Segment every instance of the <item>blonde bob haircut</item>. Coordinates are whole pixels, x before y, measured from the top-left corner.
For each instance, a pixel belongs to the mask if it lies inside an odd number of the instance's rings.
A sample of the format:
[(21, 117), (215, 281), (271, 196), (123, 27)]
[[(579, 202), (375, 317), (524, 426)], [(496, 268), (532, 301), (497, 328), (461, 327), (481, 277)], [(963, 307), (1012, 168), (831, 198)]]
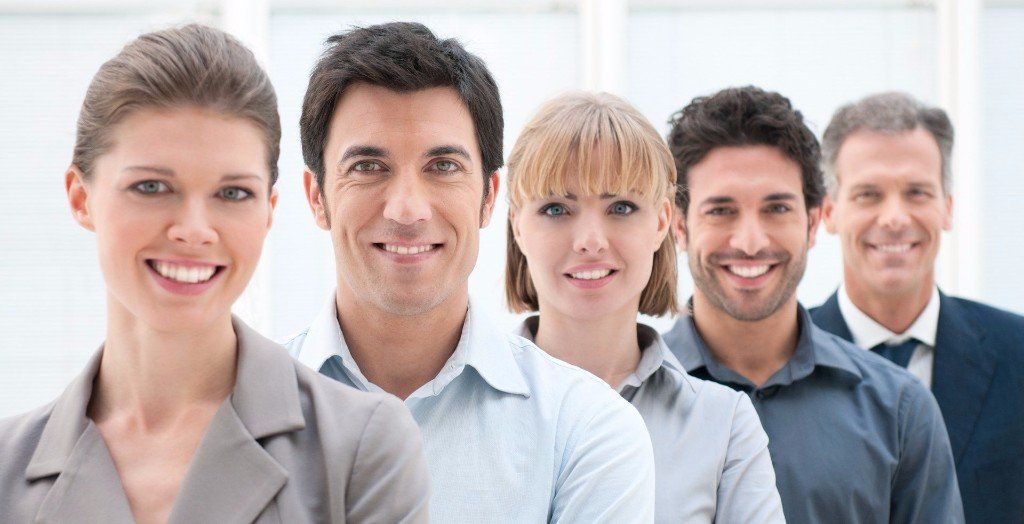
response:
[[(569, 187), (577, 187), (585, 195), (623, 195), (631, 191), (656, 202), (664, 198), (673, 202), (676, 178), (676, 168), (668, 147), (651, 123), (628, 102), (612, 94), (578, 92), (561, 95), (545, 103), (525, 127), (513, 147), (508, 161), (507, 182), (510, 212), (508, 225), (505, 290), (508, 309), (517, 313), (539, 311), (539, 302), (525, 256), (515, 240), (511, 221), (512, 215), (527, 201), (555, 195), (567, 195)], [(651, 276), (640, 297), (639, 312), (653, 317), (678, 313), (676, 258), (673, 238), (670, 232), (654, 255)]]

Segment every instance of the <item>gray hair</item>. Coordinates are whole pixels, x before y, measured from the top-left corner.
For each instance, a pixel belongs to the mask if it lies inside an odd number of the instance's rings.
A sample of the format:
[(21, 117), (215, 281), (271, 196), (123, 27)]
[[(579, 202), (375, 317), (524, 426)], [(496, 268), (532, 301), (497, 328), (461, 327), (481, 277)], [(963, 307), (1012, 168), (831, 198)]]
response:
[(940, 108), (925, 105), (906, 93), (898, 92), (887, 92), (868, 96), (856, 102), (844, 105), (835, 112), (823, 135), (822, 144), (822, 168), (828, 193), (833, 195), (838, 187), (838, 181), (835, 165), (841, 145), (850, 135), (862, 129), (889, 134), (899, 134), (913, 131), (920, 126), (930, 133), (937, 143), (940, 151), (942, 163), (941, 178), (943, 192), (949, 193), (951, 185), (951, 167), (950, 162), (954, 140), (954, 130), (951, 122), (945, 111)]

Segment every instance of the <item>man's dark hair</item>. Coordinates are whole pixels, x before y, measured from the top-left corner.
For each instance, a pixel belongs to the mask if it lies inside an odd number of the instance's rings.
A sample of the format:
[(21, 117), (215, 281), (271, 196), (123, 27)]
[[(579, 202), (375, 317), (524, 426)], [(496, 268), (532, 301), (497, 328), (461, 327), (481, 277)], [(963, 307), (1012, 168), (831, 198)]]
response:
[(671, 127), (667, 140), (677, 168), (676, 204), (685, 214), (689, 203), (688, 176), (690, 168), (700, 162), (714, 149), (720, 147), (764, 145), (777, 148), (800, 166), (805, 203), (808, 210), (820, 206), (825, 192), (820, 163), (820, 146), (814, 134), (804, 122), (802, 114), (794, 109), (789, 99), (775, 92), (768, 92), (753, 86), (728, 88), (706, 97), (698, 97), (669, 120)]
[(502, 166), (503, 118), (498, 88), (482, 60), (467, 51), (454, 39), (439, 39), (426, 27), (420, 23), (393, 22), (355, 29), (329, 37), (326, 42), (327, 48), (313, 69), (304, 99), (300, 121), (300, 133), (305, 164), (315, 175), (318, 186), (323, 187), (325, 175), (324, 150), (328, 135), (330, 122), (339, 99), (351, 84), (361, 82), (401, 92), (409, 92), (436, 87), (454, 88), (468, 108), (473, 122), (482, 159), (485, 197), (488, 190), (489, 175)]

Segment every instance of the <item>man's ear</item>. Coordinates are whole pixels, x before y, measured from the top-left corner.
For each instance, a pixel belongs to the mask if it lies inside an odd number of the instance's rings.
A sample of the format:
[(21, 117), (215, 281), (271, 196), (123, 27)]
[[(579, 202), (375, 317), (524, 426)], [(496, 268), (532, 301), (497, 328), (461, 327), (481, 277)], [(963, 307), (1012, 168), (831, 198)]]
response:
[(68, 200), (74, 220), (84, 228), (95, 232), (95, 228), (88, 207), (88, 198), (89, 188), (82, 172), (76, 165), (72, 164), (65, 173), (65, 187)]
[(482, 203), (481, 212), (480, 227), (483, 228), (489, 224), (492, 216), (500, 185), (500, 176), (498, 171), (494, 171), (488, 178), (487, 183), (488, 193), (484, 198)]
[(808, 211), (808, 249), (813, 248), (816, 242), (816, 233), (822, 218), (822, 210), (823, 206), (812, 208)]
[(831, 196), (826, 194), (822, 202), (821, 209), (821, 218), (824, 223), (826, 231), (831, 234), (837, 234), (837, 226), (834, 215), (835, 209), (835, 203)]
[(330, 225), (329, 214), (325, 207), (325, 203), (319, 185), (316, 181), (316, 175), (306, 167), (303, 172), (303, 182), (306, 198), (315, 219), (316, 224), (322, 229), (326, 230), (330, 230)]
[(953, 228), (953, 198), (951, 194), (946, 194), (944, 198), (945, 211), (945, 215), (943, 223), (943, 230), (947, 231), (951, 231)]
[(671, 221), (672, 227), (672, 233), (675, 237), (676, 245), (679, 251), (686, 251), (687, 247), (687, 233), (685, 221), (685, 213), (677, 206), (675, 206)]

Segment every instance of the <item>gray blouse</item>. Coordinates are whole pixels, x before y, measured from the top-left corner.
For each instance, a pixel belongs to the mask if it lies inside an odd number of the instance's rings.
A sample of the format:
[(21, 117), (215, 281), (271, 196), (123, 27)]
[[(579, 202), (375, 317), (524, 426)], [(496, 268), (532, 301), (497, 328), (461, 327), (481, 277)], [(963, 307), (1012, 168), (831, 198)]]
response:
[[(636, 324), (642, 354), (637, 369), (619, 385), (619, 393), (639, 411), (651, 436), (654, 451), (656, 488), (655, 511), (657, 522), (690, 522), (749, 523), (785, 522), (768, 447), (768, 438), (748, 397), (727, 387), (689, 375), (668, 348), (656, 330), (643, 324)], [(533, 341), (539, 316), (526, 318), (516, 333)]]

